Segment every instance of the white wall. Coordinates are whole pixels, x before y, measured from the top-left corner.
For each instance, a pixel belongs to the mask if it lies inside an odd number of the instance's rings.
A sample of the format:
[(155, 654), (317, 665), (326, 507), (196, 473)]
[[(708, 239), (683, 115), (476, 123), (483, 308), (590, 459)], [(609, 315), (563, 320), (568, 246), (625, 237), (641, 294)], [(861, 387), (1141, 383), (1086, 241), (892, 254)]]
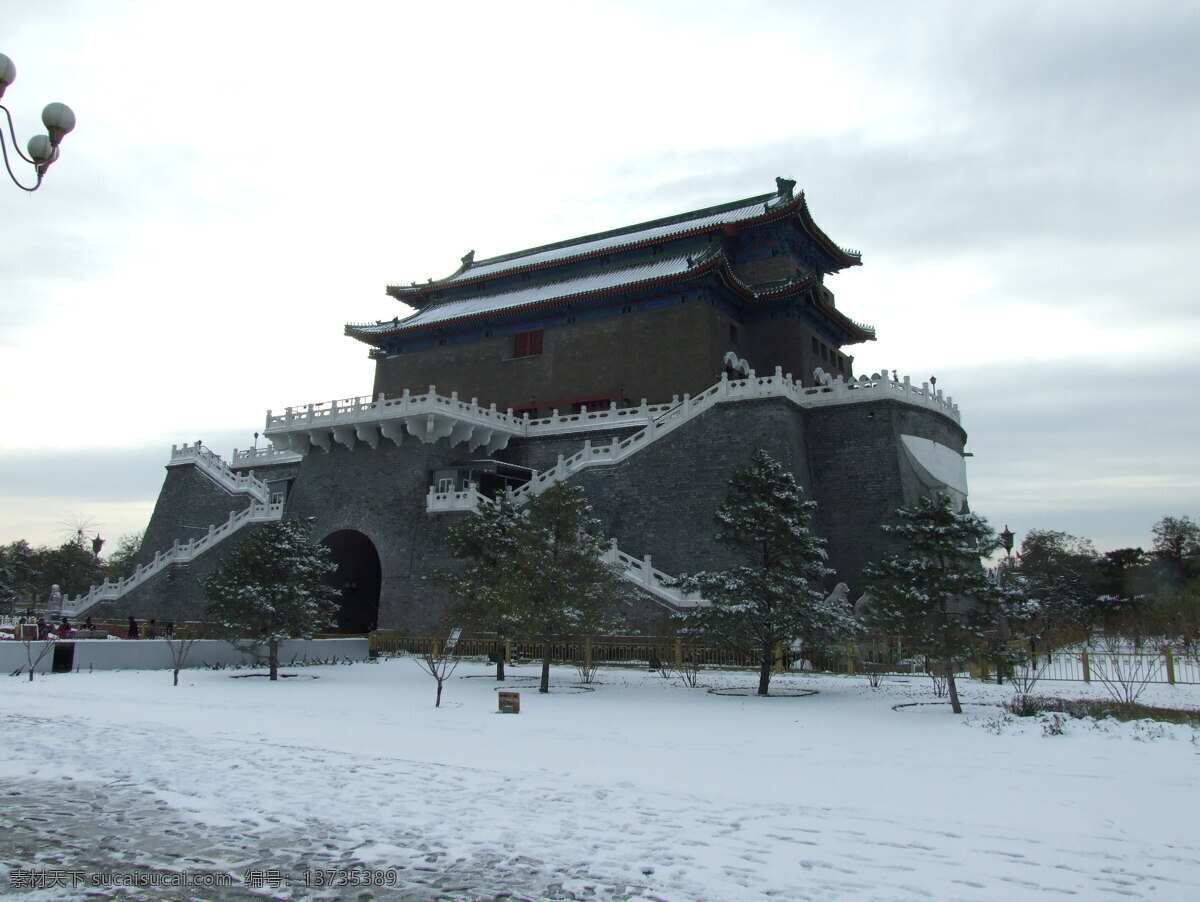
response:
[[(126, 640), (65, 640), (61, 645), (74, 645), (73, 671), (122, 669), (141, 670), (172, 669), (173, 665), (167, 639)], [(287, 640), (280, 645), (280, 664), (285, 667), (294, 660), (298, 663), (337, 658), (341, 660), (365, 660), (368, 656), (368, 640), (364, 638)], [(224, 640), (197, 640), (189, 652), (185, 666), (192, 668), (215, 665), (255, 664), (254, 656), (240, 651)], [(11, 674), (19, 668), (24, 672), (28, 666), (26, 647), (22, 641), (0, 641), (0, 674)], [(51, 649), (37, 666), (37, 673), (50, 673), (54, 654)], [(34, 657), (40, 652), (42, 643), (35, 641), (32, 645)], [(259, 652), (265, 660), (266, 646), (259, 646)]]

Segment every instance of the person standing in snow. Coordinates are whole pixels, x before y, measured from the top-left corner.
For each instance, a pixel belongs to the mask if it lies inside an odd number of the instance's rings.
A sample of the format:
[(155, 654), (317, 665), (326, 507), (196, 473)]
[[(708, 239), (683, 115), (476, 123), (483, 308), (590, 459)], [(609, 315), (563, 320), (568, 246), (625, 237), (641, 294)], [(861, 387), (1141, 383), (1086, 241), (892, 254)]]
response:
[(128, 624), (127, 635), (129, 639), (138, 639), (140, 636), (140, 631), (139, 626), (135, 618), (131, 614), (128, 619)]

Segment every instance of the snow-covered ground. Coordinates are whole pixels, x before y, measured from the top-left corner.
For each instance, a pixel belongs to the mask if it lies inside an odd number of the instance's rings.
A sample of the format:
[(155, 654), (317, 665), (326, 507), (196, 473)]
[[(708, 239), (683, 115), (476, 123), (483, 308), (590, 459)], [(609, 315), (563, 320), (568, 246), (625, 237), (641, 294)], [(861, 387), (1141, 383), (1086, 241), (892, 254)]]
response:
[[(463, 663), (447, 685), (441, 709), (434, 708), (435, 683), (409, 658), (299, 669), (275, 684), (244, 671), (189, 670), (173, 688), (169, 672), (100, 672), (3, 679), (0, 712), (0, 890), (31, 900), (91, 898), (184, 899), (350, 899), (909, 900), (1150, 899), (1171, 902), (1200, 899), (1200, 739), (1187, 726), (1070, 721), (1063, 735), (1047, 735), (1037, 718), (1008, 722), (995, 704), (1009, 696), (1009, 688), (963, 680), (967, 715), (956, 718), (945, 705), (892, 706), (934, 700), (927, 678), (892, 678), (873, 691), (863, 678), (790, 674), (772, 681), (778, 697), (754, 698), (750, 673), (704, 673), (700, 689), (638, 670), (602, 670), (592, 691), (579, 689), (574, 669), (556, 667), (552, 694), (537, 694), (534, 665), (512, 668), (507, 684), (496, 684), (485, 664)], [(1153, 686), (1143, 701), (1200, 708), (1200, 687)], [(142, 881), (231, 880), (225, 888), (104, 887), (134, 874)], [(521, 691), (521, 714), (497, 713), (497, 688)], [(1099, 687), (1053, 682), (1046, 693), (1101, 695)], [(386, 887), (311, 885), (375, 880)], [(748, 694), (715, 694), (707, 688), (740, 689)]]

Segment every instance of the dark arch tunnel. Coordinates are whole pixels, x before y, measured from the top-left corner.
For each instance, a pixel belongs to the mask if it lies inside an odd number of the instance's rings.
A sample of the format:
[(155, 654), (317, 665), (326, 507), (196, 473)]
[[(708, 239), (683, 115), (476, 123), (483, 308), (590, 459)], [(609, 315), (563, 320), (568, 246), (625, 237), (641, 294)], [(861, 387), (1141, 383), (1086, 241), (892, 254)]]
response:
[(329, 549), (331, 559), (337, 568), (327, 579), (328, 584), (342, 592), (336, 628), (339, 633), (364, 633), (376, 628), (378, 620), (381, 580), (381, 566), (378, 553), (372, 541), (364, 533), (348, 529), (333, 532), (320, 543)]

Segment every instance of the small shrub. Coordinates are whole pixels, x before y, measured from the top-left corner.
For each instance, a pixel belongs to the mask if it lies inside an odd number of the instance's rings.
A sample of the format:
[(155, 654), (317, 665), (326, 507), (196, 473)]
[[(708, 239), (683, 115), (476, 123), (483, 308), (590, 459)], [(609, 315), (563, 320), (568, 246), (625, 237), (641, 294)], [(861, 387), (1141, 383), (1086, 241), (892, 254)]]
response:
[(1053, 713), (1047, 718), (1043, 720), (1042, 727), (1043, 736), (1060, 736), (1065, 734), (1065, 730), (1067, 719), (1064, 715), (1057, 713)]
[(887, 677), (887, 669), (886, 665), (880, 663), (864, 662), (861, 666), (869, 686), (873, 689), (879, 689)]
[(1026, 693), (1019, 693), (1014, 695), (1011, 701), (1003, 706), (1016, 717), (1029, 717), (1034, 716), (1040, 712), (1043, 700)]
[(702, 665), (700, 655), (694, 652), (683, 655), (683, 656), (677, 671), (684, 684), (690, 688), (696, 688), (699, 684), (699, 677)]
[(599, 668), (599, 662), (594, 659), (590, 663), (585, 660), (578, 660), (574, 662), (581, 684), (588, 685), (593, 683)]
[(1005, 710), (996, 715), (982, 719), (981, 725), (984, 729), (996, 735), (1000, 735), (1009, 727), (1015, 723), (1015, 718)]
[(1121, 703), (1107, 699), (1069, 699), (1028, 695), (1018, 696), (1004, 705), (1006, 710), (1018, 716), (1028, 717), (1043, 713), (1060, 713), (1074, 719), (1093, 718), (1099, 722), (1109, 717), (1122, 722), (1148, 720), (1182, 724), (1200, 728), (1200, 710), (1161, 708), (1135, 703)]
[(1164, 738), (1167, 734), (1166, 728), (1162, 723), (1156, 722), (1136, 721), (1133, 725), (1133, 738), (1137, 741), (1149, 742)]

